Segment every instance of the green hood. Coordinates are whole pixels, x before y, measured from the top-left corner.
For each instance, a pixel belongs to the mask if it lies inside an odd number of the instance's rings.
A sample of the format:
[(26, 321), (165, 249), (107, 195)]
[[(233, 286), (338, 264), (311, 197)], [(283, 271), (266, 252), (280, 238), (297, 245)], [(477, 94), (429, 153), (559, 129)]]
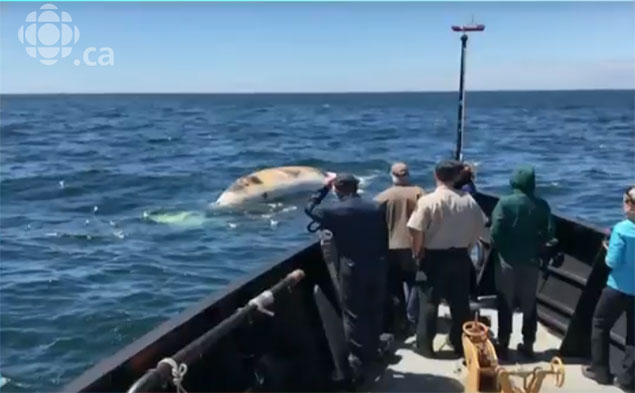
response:
[(523, 166), (515, 169), (510, 180), (510, 184), (513, 189), (521, 191), (526, 194), (533, 194), (535, 187), (535, 174), (533, 166)]

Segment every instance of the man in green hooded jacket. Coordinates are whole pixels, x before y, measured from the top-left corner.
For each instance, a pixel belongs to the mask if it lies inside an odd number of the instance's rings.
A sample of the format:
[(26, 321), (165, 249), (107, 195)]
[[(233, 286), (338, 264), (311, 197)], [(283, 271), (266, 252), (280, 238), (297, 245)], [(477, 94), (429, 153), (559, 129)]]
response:
[(500, 199), (494, 209), (491, 218), (492, 226), (491, 231), (492, 239), (499, 256), (495, 271), (495, 276), (498, 299), (498, 334), (499, 356), (506, 357), (512, 328), (512, 318), (514, 307), (518, 305), (523, 314), (523, 343), (518, 345), (518, 351), (533, 358), (533, 344), (535, 340), (537, 325), (536, 292), (540, 268), (540, 254), (546, 243), (552, 239), (554, 234), (554, 227), (551, 217), (550, 207), (546, 201), (534, 195), (535, 183), (535, 175), (534, 168), (530, 166), (522, 166), (514, 171), (510, 180), (512, 193)]

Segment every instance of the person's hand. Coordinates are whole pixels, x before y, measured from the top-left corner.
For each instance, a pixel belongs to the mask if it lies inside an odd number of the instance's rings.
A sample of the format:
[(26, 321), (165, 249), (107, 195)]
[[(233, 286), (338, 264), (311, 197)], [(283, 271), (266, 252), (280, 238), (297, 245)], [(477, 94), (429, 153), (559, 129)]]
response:
[(327, 172), (327, 176), (324, 178), (323, 182), (324, 186), (329, 187), (327, 188), (332, 188), (334, 180), (335, 180), (336, 176), (336, 174), (331, 172)]
[(418, 266), (423, 259), (424, 257), (424, 250), (425, 249), (421, 248), (418, 253), (417, 253), (413, 251), (412, 256), (412, 257), (417, 263)]

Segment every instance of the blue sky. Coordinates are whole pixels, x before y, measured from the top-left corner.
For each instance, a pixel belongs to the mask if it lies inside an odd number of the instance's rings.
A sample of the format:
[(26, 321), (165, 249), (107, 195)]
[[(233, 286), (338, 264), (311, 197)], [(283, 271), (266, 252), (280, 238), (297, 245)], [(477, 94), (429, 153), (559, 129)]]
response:
[[(486, 32), (472, 35), (469, 44), (467, 87), (472, 90), (531, 89), (635, 88), (635, 2), (588, 2), (456, 3), (76, 3), (52, 3), (71, 15), (81, 34), (69, 56), (48, 67), (29, 55), (18, 39), (18, 30), (25, 22), (26, 15), (46, 3), (4, 3), (0, 5), (1, 81), (0, 92), (5, 93), (102, 92), (303, 92), (384, 91), (425, 91), (456, 90), (458, 83), (459, 35), (450, 31), (450, 24), (470, 22), (473, 14), (477, 21), (487, 24)], [(114, 53), (114, 65), (90, 67), (80, 62), (87, 47), (110, 47)], [(89, 55), (94, 61), (99, 53)]]

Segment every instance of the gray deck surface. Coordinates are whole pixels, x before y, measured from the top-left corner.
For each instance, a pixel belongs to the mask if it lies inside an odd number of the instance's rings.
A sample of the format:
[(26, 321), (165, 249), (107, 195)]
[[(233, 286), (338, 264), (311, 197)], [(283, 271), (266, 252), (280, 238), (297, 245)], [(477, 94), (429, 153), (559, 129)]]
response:
[[(364, 390), (374, 392), (464, 392), (463, 383), (468, 372), (460, 359), (454, 357), (449, 347), (442, 348), (447, 336), (447, 321), (449, 317), (449, 309), (445, 306), (440, 306), (439, 315), (444, 319), (440, 321), (439, 332), (434, 342), (434, 347), (437, 354), (437, 359), (428, 359), (414, 352), (414, 337), (408, 338), (405, 342), (397, 344), (397, 349), (393, 358), (388, 360), (387, 366), (376, 369), (374, 380), (369, 382)], [(522, 337), (520, 333), (522, 322), (522, 314), (515, 314), (510, 349), (510, 360), (501, 364), (510, 371), (522, 368), (529, 371), (538, 366), (547, 367), (555, 350), (559, 347), (560, 339), (539, 324), (535, 346), (536, 362), (528, 363), (514, 351)], [(616, 387), (600, 385), (583, 377), (581, 371), (582, 360), (565, 360), (565, 382), (562, 388), (556, 388), (553, 377), (547, 376), (544, 381), (541, 392), (590, 392), (617, 393), (622, 391)], [(492, 322), (492, 329), (496, 335), (497, 317), (495, 310), (483, 310), (480, 314), (490, 317)], [(514, 380), (518, 386), (522, 386), (522, 380)]]

